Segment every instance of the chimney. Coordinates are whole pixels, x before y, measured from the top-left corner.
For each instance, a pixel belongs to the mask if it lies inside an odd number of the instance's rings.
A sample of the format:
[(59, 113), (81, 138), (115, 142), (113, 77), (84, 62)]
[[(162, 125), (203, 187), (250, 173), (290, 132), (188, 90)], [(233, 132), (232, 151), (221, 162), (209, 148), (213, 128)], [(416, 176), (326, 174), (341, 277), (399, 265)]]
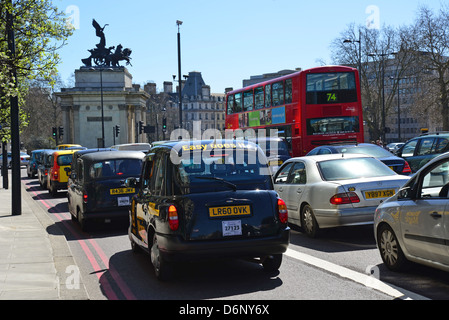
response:
[(149, 94), (156, 94), (156, 84), (154, 83), (148, 83), (144, 85), (144, 91), (148, 93)]
[(208, 85), (203, 85), (202, 88), (202, 95), (204, 99), (208, 100), (210, 95), (210, 86)]
[(173, 83), (168, 81), (166, 81), (163, 83), (164, 89), (164, 93), (172, 93), (173, 91)]

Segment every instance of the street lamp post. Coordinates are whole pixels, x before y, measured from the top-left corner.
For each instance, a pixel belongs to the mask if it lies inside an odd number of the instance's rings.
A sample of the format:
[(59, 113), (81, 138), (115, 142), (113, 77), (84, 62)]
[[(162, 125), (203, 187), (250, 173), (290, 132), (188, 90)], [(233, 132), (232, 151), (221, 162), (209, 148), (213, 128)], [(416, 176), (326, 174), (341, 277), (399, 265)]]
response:
[[(12, 165), (12, 198), (11, 196), (12, 203), (11, 207), (12, 211), (12, 215), (22, 215), (21, 185), (20, 168), (20, 140), (19, 117), (19, 107), (17, 95), (11, 95), (10, 100), (11, 139)], [(16, 54), (15, 49), (15, 37), (14, 33), (13, 4), (12, 0), (9, 0), (9, 7), (6, 13), (6, 24), (7, 42), (11, 61), (15, 58)], [(13, 83), (17, 88), (17, 75), (16, 68), (13, 64), (10, 74)]]
[(102, 148), (105, 148), (105, 140), (104, 123), (104, 113), (103, 94), (103, 82), (102, 73), (103, 69), (101, 67), (100, 70), (100, 80), (101, 98), (101, 114), (102, 132)]
[(101, 118), (102, 136), (102, 140), (101, 147), (104, 148), (105, 148), (105, 137), (104, 118), (104, 111), (103, 92), (103, 81), (102, 72), (105, 70), (114, 70), (111, 68), (96, 67), (92, 67), (88, 69), (90, 70), (97, 71), (97, 69), (100, 73), (100, 86), (101, 106)]
[(404, 79), (407, 79), (407, 77), (390, 77), (390, 79), (395, 80), (397, 81), (397, 85), (398, 89), (397, 88), (398, 100), (398, 114), (397, 118), (398, 124), (398, 141), (402, 140), (401, 139), (401, 135), (400, 116), (400, 81)]
[(355, 44), (353, 43), (358, 43), (358, 52), (359, 50), (358, 59), (358, 65), (359, 77), (360, 87), (361, 85), (361, 74), (362, 70), (361, 53), (361, 30), (359, 30), (359, 38), (358, 40), (346, 39), (342, 42), (345, 43), (350, 43)]
[(381, 133), (382, 142), (384, 143), (386, 142), (385, 133), (385, 87), (384, 82), (385, 74), (384, 57), (389, 55), (392, 53), (384, 53), (378, 54), (372, 53), (367, 55), (370, 57), (374, 57), (378, 56), (381, 57), (381, 74), (382, 82), (381, 80), (382, 88), (382, 116), (381, 114), (382, 120), (381, 118), (382, 124), (381, 123), (382, 128)]
[(181, 47), (180, 40), (180, 26), (183, 22), (177, 19), (176, 23), (178, 27), (177, 39), (178, 53), (178, 72), (179, 88), (178, 92), (179, 102), (179, 128), (182, 128), (182, 91), (181, 70)]

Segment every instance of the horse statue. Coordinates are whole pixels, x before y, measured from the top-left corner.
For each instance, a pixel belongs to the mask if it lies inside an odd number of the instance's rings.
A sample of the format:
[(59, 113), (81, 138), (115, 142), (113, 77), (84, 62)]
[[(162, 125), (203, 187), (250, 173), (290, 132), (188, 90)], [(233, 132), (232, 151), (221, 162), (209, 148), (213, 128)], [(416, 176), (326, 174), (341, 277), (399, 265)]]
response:
[(132, 52), (132, 50), (128, 48), (122, 49), (123, 48), (121, 44), (120, 43), (114, 53), (109, 55), (106, 59), (106, 64), (109, 66), (111, 63), (113, 67), (119, 67), (119, 61), (124, 60), (126, 61), (126, 65), (132, 65), (130, 61), (131, 60), (130, 56)]

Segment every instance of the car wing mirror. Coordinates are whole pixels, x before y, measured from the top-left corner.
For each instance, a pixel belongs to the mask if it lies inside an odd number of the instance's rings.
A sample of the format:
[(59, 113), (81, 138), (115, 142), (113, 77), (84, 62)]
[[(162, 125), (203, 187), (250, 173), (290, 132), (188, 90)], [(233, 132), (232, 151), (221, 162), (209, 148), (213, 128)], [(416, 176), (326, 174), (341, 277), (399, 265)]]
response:
[(412, 195), (412, 190), (410, 186), (402, 188), (398, 191), (398, 199), (410, 199)]

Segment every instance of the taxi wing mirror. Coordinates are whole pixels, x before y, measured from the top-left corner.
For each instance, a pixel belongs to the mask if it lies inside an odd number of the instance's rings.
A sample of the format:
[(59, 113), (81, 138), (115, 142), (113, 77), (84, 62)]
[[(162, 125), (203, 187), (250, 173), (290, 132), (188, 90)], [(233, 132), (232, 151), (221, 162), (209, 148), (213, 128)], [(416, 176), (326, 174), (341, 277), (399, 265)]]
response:
[(130, 177), (130, 178), (125, 179), (124, 184), (126, 187), (131, 187), (135, 188), (136, 187), (138, 183), (138, 179), (134, 177)]

